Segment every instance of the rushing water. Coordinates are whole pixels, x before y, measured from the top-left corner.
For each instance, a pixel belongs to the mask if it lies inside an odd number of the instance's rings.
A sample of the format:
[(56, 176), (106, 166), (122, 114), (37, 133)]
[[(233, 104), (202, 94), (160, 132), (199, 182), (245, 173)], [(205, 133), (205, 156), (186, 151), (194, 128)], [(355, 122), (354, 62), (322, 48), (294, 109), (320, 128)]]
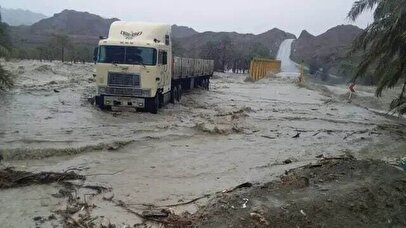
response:
[(277, 58), (277, 59), (282, 61), (282, 65), (281, 68), (282, 72), (293, 73), (295, 73), (299, 72), (298, 68), (296, 63), (292, 61), (290, 57), (291, 55), (291, 50), (294, 39), (288, 39), (283, 41), (278, 51)]
[[(194, 90), (185, 95), (180, 104), (166, 106), (156, 115), (135, 112), (131, 110), (117, 110), (113, 112), (102, 112), (88, 103), (86, 99), (94, 89), (94, 84), (90, 80), (94, 65), (70, 65), (59, 63), (42, 63), (35, 61), (8, 62), (7, 67), (18, 75), (17, 88), (0, 99), (0, 153), (5, 160), (0, 163), (31, 171), (64, 171), (70, 168), (77, 168), (83, 175), (88, 175), (87, 182), (104, 184), (113, 188), (114, 199), (135, 203), (172, 204), (181, 200), (186, 201), (205, 194), (224, 190), (245, 182), (261, 182), (282, 174), (285, 170), (314, 161), (317, 155), (335, 156), (349, 151), (354, 153), (364, 148), (375, 149), (377, 144), (389, 144), (392, 150), (400, 141), (404, 125), (361, 107), (342, 102), (326, 89), (298, 87), (293, 79), (281, 78), (266, 78), (255, 83), (243, 81), (247, 75), (225, 74), (216, 74), (212, 81), (211, 91)], [(55, 211), (60, 204), (56, 199), (46, 196), (59, 191), (51, 186), (43, 188), (0, 191), (0, 212), (0, 222), (7, 227), (21, 226), (21, 218), (25, 219), (22, 223), (31, 226), (33, 217), (47, 215), (45, 211)], [(127, 221), (128, 216), (113, 205), (108, 205), (101, 197), (92, 201), (97, 207), (98, 215), (111, 219), (112, 223)], [(34, 203), (27, 204), (28, 199), (39, 199)], [(293, 164), (285, 165), (285, 159), (290, 159)], [(7, 204), (13, 198), (13, 208)], [(54, 156), (77, 154), (73, 156)], [(382, 154), (381, 148), (376, 154)]]

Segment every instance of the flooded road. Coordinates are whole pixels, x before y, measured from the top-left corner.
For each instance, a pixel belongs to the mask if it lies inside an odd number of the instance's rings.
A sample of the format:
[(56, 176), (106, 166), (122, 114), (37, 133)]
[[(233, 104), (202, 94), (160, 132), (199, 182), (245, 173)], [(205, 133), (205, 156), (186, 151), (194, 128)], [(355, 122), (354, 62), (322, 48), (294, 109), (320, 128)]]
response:
[[(11, 166), (30, 171), (63, 171), (74, 168), (87, 177), (86, 182), (99, 184), (110, 187), (116, 199), (136, 204), (149, 203), (160, 205), (186, 201), (205, 194), (221, 191), (245, 182), (261, 182), (271, 180), (288, 169), (312, 162), (317, 155), (333, 156), (349, 153), (355, 156), (388, 159), (400, 155), (396, 152), (405, 136), (405, 122), (401, 119), (389, 118), (341, 99), (341, 94), (335, 94), (333, 89), (317, 85), (299, 86), (293, 80), (286, 78), (267, 78), (254, 83), (245, 81), (246, 75), (228, 74), (217, 74), (213, 77), (210, 91), (196, 90), (188, 92), (179, 104), (165, 106), (157, 115), (126, 110), (116, 110), (104, 113), (86, 102), (94, 90), (92, 64), (41, 63), (36, 61), (7, 62), (7, 68), (19, 75), (16, 89), (0, 99), (0, 153), (4, 159), (0, 164), (4, 167)], [(24, 223), (31, 225), (34, 216), (48, 216), (44, 211), (64, 206), (63, 202), (44, 196), (44, 192), (57, 192), (57, 187), (34, 188), (28, 197), (25, 189), (0, 191), (0, 211), (5, 211), (4, 207), (10, 199), (26, 199), (14, 201), (14, 206), (5, 213), (0, 213), (0, 220), (7, 228), (23, 217)], [(115, 222), (135, 223), (139, 221), (128, 215), (121, 209), (102, 201), (101, 196), (93, 201), (97, 208), (94, 213), (105, 216)], [(27, 198), (33, 199), (32, 207), (23, 205)], [(388, 158), (382, 155), (385, 150), (393, 151)], [(193, 212), (194, 208), (185, 208)]]

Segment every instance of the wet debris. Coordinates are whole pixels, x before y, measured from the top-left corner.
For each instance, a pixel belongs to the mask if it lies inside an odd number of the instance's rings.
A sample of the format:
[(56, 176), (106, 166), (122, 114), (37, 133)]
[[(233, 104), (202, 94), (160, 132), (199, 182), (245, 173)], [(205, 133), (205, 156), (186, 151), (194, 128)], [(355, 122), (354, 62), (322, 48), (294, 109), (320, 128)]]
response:
[[(225, 220), (228, 227), (336, 227), (339, 220), (341, 227), (369, 227), (373, 226), (384, 227), (388, 226), (390, 217), (390, 224), (399, 227), (405, 227), (404, 212), (406, 207), (404, 203), (406, 183), (403, 172), (399, 172), (396, 168), (382, 161), (364, 160), (357, 160), (346, 154), (345, 156), (321, 159), (317, 168), (312, 168), (308, 165), (290, 170), (287, 174), (279, 179), (245, 191), (219, 195), (209, 205), (198, 211), (193, 227), (219, 227), (224, 226)], [(243, 199), (249, 199), (261, 209), (256, 211), (254, 205), (250, 213), (241, 207), (232, 207), (228, 205), (241, 205)]]
[(52, 214), (47, 217), (43, 216), (39, 216), (33, 217), (33, 221), (35, 222), (36, 227), (42, 227), (44, 223), (55, 220), (57, 220), (57, 217), (53, 214)]
[(270, 136), (266, 135), (261, 135), (261, 137), (269, 139), (277, 139), (277, 137)]
[(202, 122), (200, 123), (196, 123), (194, 127), (193, 128), (204, 133), (212, 134), (225, 135), (231, 134), (233, 130), (228, 127), (222, 128), (213, 124), (207, 124)]
[(34, 173), (22, 171), (17, 171), (12, 168), (0, 169), (0, 189), (14, 188), (21, 187), (38, 184), (47, 184), (72, 180), (84, 180), (85, 176), (77, 174), (74, 172), (56, 173), (58, 172), (46, 172)]
[(258, 213), (252, 212), (251, 214), (250, 212), (250, 217), (254, 220), (258, 222), (263, 225), (269, 225), (269, 223), (265, 218), (264, 216)]
[[(69, 228), (84, 227), (88, 228), (92, 228), (101, 227), (96, 225), (96, 221), (99, 217), (91, 215), (91, 211), (97, 206), (88, 202), (90, 198), (102, 193), (102, 191), (98, 189), (102, 189), (106, 191), (111, 191), (107, 188), (99, 188), (99, 186), (91, 186), (87, 185), (85, 186), (72, 184), (70, 185), (65, 185), (67, 204), (65, 208), (60, 210), (55, 211), (55, 213), (61, 216), (64, 227)], [(79, 197), (76, 195), (79, 188), (86, 188), (96, 190), (96, 194), (86, 194), (82, 196), (84, 197)]]
[(239, 189), (246, 188), (250, 188), (254, 185), (253, 184), (249, 182), (245, 182), (245, 183), (239, 185), (233, 188), (228, 190), (224, 190), (223, 193), (229, 193)]
[[(399, 164), (401, 168), (405, 171), (406, 171), (406, 157), (404, 157), (400, 159)], [(0, 159), (1, 161), (1, 157)]]
[(309, 178), (304, 176), (292, 175), (281, 176), (282, 185), (285, 187), (291, 188), (298, 189), (304, 188), (309, 186)]
[(42, 65), (34, 69), (35, 71), (40, 72), (47, 72), (54, 73), (54, 72), (51, 66), (49, 65)]
[(91, 97), (87, 98), (87, 101), (92, 105), (96, 104), (95, 103), (95, 98), (94, 97)]
[(56, 89), (52, 90), (56, 93), (60, 93), (60, 91)]
[(228, 112), (220, 113), (216, 114), (215, 116), (219, 117), (232, 116), (234, 117), (232, 118), (238, 118), (238, 115), (248, 116), (246, 113), (257, 112), (250, 107), (248, 107), (245, 106), (237, 110)]
[(145, 218), (164, 218), (168, 217), (171, 213), (170, 211), (166, 209), (161, 209), (163, 210), (150, 210), (144, 211), (142, 212), (142, 216)]
[(192, 221), (189, 213), (183, 213), (180, 217), (179, 215), (175, 215), (173, 212), (168, 209), (154, 210), (146, 210), (141, 213), (138, 212), (132, 209), (129, 205), (124, 202), (120, 200), (112, 200), (111, 202), (115, 204), (116, 206), (121, 208), (125, 210), (129, 213), (134, 215), (142, 219), (144, 223), (147, 222), (154, 222), (159, 223), (165, 225), (165, 227), (189, 227), (192, 223)]
[(82, 187), (84, 188), (96, 191), (97, 193), (98, 194), (102, 194), (100, 193), (111, 191), (111, 188), (106, 187), (97, 185), (86, 185)]
[(300, 132), (297, 132), (297, 134), (291, 138), (299, 138), (301, 134)]
[(88, 78), (87, 81), (88, 83), (92, 83), (96, 82), (95, 78), (93, 76), (92, 78)]
[(105, 148), (106, 149), (109, 151), (116, 151), (134, 142), (134, 140), (131, 140), (127, 141), (119, 141), (111, 143), (106, 145)]
[(292, 162), (292, 160), (290, 159), (286, 159), (284, 162), (284, 164), (291, 164)]
[(70, 196), (72, 191), (72, 190), (65, 189), (61, 189), (57, 192), (59, 193), (52, 194), (53, 197), (58, 198), (66, 198)]
[(246, 198), (242, 199), (244, 200), (244, 202), (242, 206), (243, 210), (245, 208), (247, 208), (247, 204), (249, 201), (250, 200)]
[(39, 216), (37, 216), (33, 218), (34, 221), (38, 221), (43, 220), (43, 217)]

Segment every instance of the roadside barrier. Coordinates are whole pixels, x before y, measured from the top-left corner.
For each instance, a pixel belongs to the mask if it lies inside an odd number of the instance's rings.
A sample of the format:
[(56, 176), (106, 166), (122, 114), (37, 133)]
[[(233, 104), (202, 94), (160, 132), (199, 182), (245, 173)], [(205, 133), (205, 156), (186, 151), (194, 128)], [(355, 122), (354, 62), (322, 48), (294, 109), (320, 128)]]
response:
[(279, 60), (267, 59), (259, 58), (255, 58), (251, 61), (250, 68), (250, 78), (255, 81), (259, 80), (265, 77), (267, 74), (272, 73), (277, 73), (281, 72), (281, 61)]
[(300, 66), (300, 72), (299, 81), (300, 83), (304, 83), (305, 78), (304, 77), (305, 73), (304, 69), (304, 65), (303, 62)]

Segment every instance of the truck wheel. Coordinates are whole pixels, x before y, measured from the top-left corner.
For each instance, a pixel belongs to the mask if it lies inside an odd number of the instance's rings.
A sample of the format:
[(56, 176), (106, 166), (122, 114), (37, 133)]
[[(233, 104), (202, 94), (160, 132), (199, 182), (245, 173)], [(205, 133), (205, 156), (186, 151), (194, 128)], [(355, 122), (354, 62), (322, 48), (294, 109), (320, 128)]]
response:
[(171, 103), (174, 104), (175, 104), (176, 101), (178, 97), (178, 89), (176, 86), (172, 88), (171, 95)]
[(95, 96), (94, 99), (95, 105), (103, 111), (110, 111), (112, 110), (112, 106), (108, 105), (104, 105), (104, 96)]
[(157, 114), (159, 109), (159, 94), (158, 94), (153, 98), (148, 99), (147, 106), (147, 111), (153, 114)]
[(103, 111), (112, 111), (112, 106), (100, 105), (99, 104), (99, 108)]
[(164, 99), (164, 95), (163, 94), (159, 94), (159, 108), (162, 108), (164, 105), (165, 104)]
[(178, 89), (176, 99), (178, 102), (181, 100), (182, 94), (182, 88), (180, 84), (178, 87)]
[(207, 79), (203, 79), (202, 84), (202, 88), (205, 90), (207, 90), (208, 84)]

